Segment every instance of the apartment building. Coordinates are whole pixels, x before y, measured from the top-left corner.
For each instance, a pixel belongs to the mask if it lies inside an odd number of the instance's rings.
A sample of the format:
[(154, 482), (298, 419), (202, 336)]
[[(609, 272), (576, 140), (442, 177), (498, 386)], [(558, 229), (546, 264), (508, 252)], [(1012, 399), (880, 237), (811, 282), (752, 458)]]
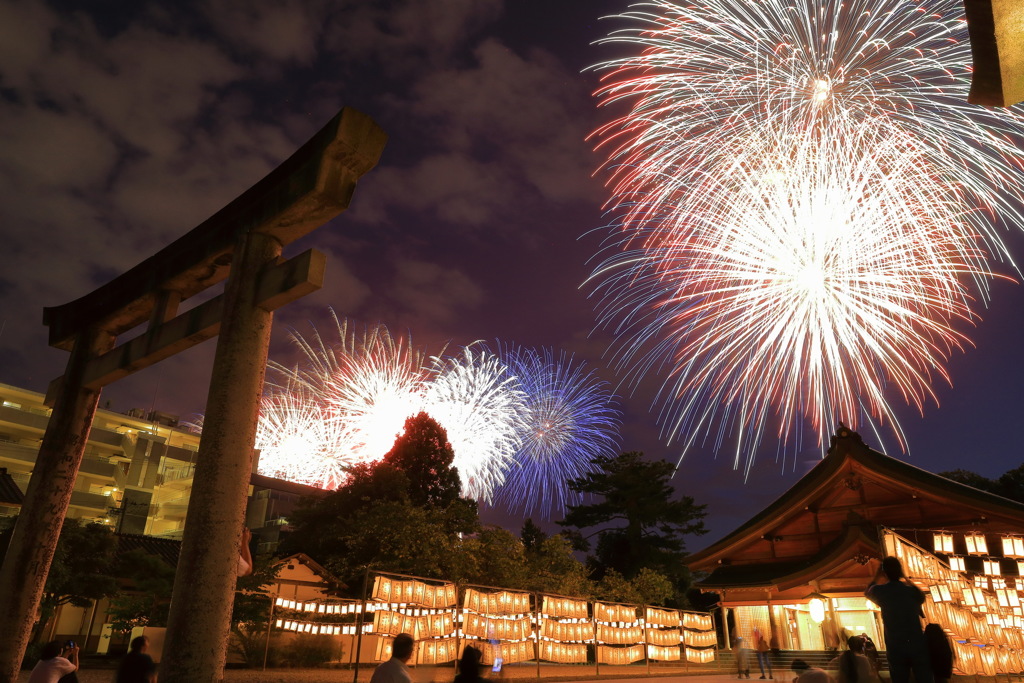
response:
[[(176, 416), (156, 411), (130, 410), (124, 414), (102, 408), (97, 411), (69, 507), (68, 517), (108, 524), (115, 533), (181, 539), (192, 485), (200, 437)], [(0, 468), (4, 468), (23, 493), (26, 489), (50, 414), (42, 394), (0, 383)], [(257, 538), (259, 552), (269, 552), (275, 548), (282, 529), (286, 528), (288, 515), (303, 496), (323, 494), (319, 489), (252, 473), (246, 523)], [(16, 515), (19, 508), (0, 499), (0, 517)]]

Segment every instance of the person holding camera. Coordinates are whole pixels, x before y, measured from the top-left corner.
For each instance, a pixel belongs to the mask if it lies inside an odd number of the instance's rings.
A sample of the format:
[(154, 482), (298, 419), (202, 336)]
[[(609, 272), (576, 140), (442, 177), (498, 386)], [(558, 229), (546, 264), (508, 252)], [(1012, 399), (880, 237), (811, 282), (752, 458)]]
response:
[(78, 657), (79, 649), (73, 641), (67, 641), (63, 647), (59, 641), (51, 641), (44, 646), (40, 654), (40, 659), (32, 670), (28, 683), (57, 683), (68, 676), (67, 681), (77, 680), (77, 676), (71, 677), (78, 669)]

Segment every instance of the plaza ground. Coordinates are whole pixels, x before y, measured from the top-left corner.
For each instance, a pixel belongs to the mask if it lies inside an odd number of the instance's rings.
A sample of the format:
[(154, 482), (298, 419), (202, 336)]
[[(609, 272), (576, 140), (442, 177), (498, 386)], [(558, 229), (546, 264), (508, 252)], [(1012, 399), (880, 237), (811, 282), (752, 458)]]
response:
[[(636, 683), (637, 679), (654, 678), (660, 683), (731, 683), (737, 679), (733, 673), (684, 673), (653, 670), (648, 677), (645, 667), (629, 667), (623, 670), (604, 666), (600, 676), (595, 675), (593, 666), (552, 666), (542, 668), (543, 681), (569, 681), (611, 683)], [(265, 671), (242, 669), (230, 669), (225, 672), (224, 683), (242, 682), (251, 683), (352, 683), (352, 671), (344, 669), (282, 669)], [(454, 673), (450, 668), (419, 667), (413, 674), (413, 683), (450, 683)], [(498, 682), (503, 680), (536, 681), (536, 667), (516, 667), (507, 669), (499, 678), (486, 671), (488, 680)], [(80, 683), (113, 683), (115, 672), (111, 669), (83, 669), (79, 674)], [(1023, 677), (1001, 675), (996, 677), (954, 676), (953, 683), (1017, 683), (1024, 681)], [(372, 667), (360, 671), (359, 682), (368, 683), (372, 671)], [(791, 683), (791, 672), (775, 677), (781, 683)], [(27, 683), (29, 672), (23, 671), (17, 683)], [(759, 680), (755, 673), (750, 680)]]

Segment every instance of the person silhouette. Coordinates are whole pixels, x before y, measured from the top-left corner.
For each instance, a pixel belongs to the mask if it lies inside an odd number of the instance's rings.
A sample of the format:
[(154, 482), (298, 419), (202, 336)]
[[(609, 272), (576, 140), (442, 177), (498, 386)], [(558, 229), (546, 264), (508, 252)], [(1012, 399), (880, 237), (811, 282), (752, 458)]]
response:
[[(884, 630), (886, 649), (892, 683), (908, 683), (912, 670), (915, 683), (934, 683), (921, 621), (923, 615), (922, 606), (926, 597), (918, 587), (906, 580), (901, 563), (897, 557), (888, 556), (883, 559), (874, 579), (865, 591), (866, 597), (880, 607)], [(883, 576), (888, 580), (884, 583), (877, 583)]]

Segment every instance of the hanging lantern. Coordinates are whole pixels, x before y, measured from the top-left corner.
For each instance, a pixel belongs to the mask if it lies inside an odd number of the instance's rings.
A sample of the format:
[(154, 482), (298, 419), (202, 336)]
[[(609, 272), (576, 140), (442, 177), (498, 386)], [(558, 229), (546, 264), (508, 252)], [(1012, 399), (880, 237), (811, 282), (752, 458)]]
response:
[(1004, 557), (1024, 557), (1024, 538), (1020, 537), (1015, 537), (1005, 536), (1001, 538)]
[(968, 553), (971, 554), (988, 555), (987, 543), (984, 535), (979, 533), (969, 533), (965, 535), (965, 541)]
[(944, 532), (937, 532), (933, 534), (934, 552), (948, 553), (953, 553), (953, 538), (952, 534)]
[(961, 572), (966, 571), (965, 566), (965, 559), (961, 556), (949, 556), (949, 565), (951, 570)]
[(825, 613), (825, 604), (823, 600), (817, 597), (809, 600), (809, 610), (812, 620), (819, 624), (824, 621)]

